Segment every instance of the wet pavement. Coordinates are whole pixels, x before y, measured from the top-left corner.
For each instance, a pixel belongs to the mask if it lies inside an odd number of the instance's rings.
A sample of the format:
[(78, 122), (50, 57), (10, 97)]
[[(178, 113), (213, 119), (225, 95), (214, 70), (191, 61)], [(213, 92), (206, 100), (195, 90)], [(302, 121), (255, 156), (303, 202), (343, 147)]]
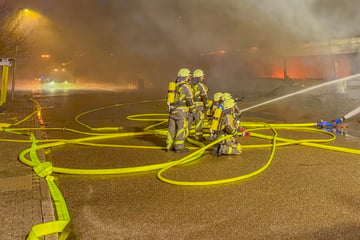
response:
[[(201, 187), (177, 186), (164, 183), (156, 179), (156, 171), (144, 173), (100, 176), (81, 176), (57, 174), (58, 183), (68, 205), (72, 219), (70, 239), (255, 239), (360, 239), (360, 193), (358, 189), (360, 177), (359, 164), (359, 155), (324, 150), (297, 145), (278, 148), (273, 161), (269, 168), (261, 174), (247, 180), (224, 185)], [(67, 145), (51, 149), (47, 156), (59, 167), (80, 168), (112, 168), (129, 167), (175, 160), (185, 156), (158, 150), (120, 149)], [(194, 163), (172, 169), (164, 175), (175, 180), (194, 181), (214, 180), (239, 176), (255, 170), (264, 165), (269, 156), (270, 149), (250, 149), (237, 156), (214, 157), (208, 152)], [(44, 96), (41, 102), (46, 108), (43, 113), (48, 127), (76, 127), (72, 119), (79, 113), (99, 107), (120, 103), (157, 98), (150, 94), (122, 93), (103, 93), (97, 93), (49, 97)], [(320, 98), (298, 98), (264, 107), (243, 114), (242, 121), (261, 121), (281, 123), (296, 123), (316, 121), (322, 116), (334, 117), (333, 112), (339, 113), (334, 105), (326, 110)], [(107, 109), (82, 117), (81, 120), (93, 127), (112, 126), (122, 126), (123, 131), (140, 131), (152, 122), (126, 121), (125, 117), (131, 114), (154, 113), (166, 113), (165, 105), (157, 101)], [(105, 142), (152, 146), (163, 146), (166, 139), (162, 136), (143, 136), (141, 137), (116, 139)], [(330, 144), (360, 149), (360, 139), (340, 134), (336, 141)], [(297, 139), (320, 137), (311, 133), (279, 131), (281, 136)], [(80, 137), (72, 134), (47, 131), (48, 138), (71, 137)], [(266, 143), (263, 140), (253, 138), (240, 138), (242, 145)], [(259, 98), (242, 102), (244, 106), (254, 104)], [(357, 117), (352, 124), (358, 128)], [(314, 107), (309, 103), (314, 102), (318, 104)]]
[[(277, 148), (273, 162), (263, 173), (246, 180), (224, 185), (196, 187), (171, 185), (156, 179), (156, 171), (135, 174), (88, 176), (53, 174), (68, 206), (71, 218), (69, 239), (280, 239), (360, 239), (360, 228), (359, 155), (337, 152), (298, 145)], [(2, 221), (4, 228), (0, 232), (1, 239), (23, 239), (33, 225), (42, 222), (49, 214), (44, 211), (44, 201), (39, 189), (42, 180), (33, 174), (31, 170), (16, 160), (18, 152), (30, 146), (26, 143), (2, 143), (3, 147), (3, 169), (1, 177)], [(173, 161), (182, 158), (185, 154), (168, 153), (163, 150), (95, 147), (69, 144), (44, 150), (43, 157), (53, 162), (56, 167), (81, 168), (120, 168)], [(99, 107), (158, 98), (158, 93), (80, 91), (76, 92), (37, 95), (36, 99), (43, 105), (43, 117), (47, 127), (73, 128), (82, 131), (89, 131), (74, 121), (76, 115)], [(359, 100), (340, 99), (335, 103), (326, 98), (312, 94), (261, 107), (243, 114), (242, 121), (256, 121), (278, 123), (316, 122), (319, 118), (331, 119), (352, 110)], [(253, 171), (264, 165), (269, 157), (270, 149), (245, 149), (241, 155), (216, 157), (211, 155), (211, 149), (193, 163), (171, 169), (163, 174), (169, 179), (189, 181), (215, 180), (239, 176)], [(129, 114), (156, 113), (166, 113), (166, 105), (159, 100), (144, 103), (112, 107), (84, 115), (80, 120), (93, 127), (120, 127), (119, 132), (140, 131), (153, 122), (144, 122), (125, 120)], [(339, 135), (331, 145), (360, 149), (360, 142), (356, 135), (360, 129), (359, 117), (347, 122), (349, 135)], [(166, 144), (163, 135), (118, 138), (98, 143), (126, 144), (162, 147)], [(33, 109), (33, 103), (26, 101), (17, 103), (11, 113), (2, 115), (4, 123), (21, 119), (18, 113), (27, 113)], [(279, 131), (280, 136), (294, 139), (317, 138), (325, 137), (314, 133)], [(42, 137), (53, 139), (84, 137), (80, 134), (48, 130)], [(244, 145), (263, 144), (267, 141), (251, 137), (244, 137), (239, 140)], [(267, 96), (249, 98), (240, 103), (241, 108), (263, 101)], [(26, 128), (34, 125), (33, 119), (24, 123)]]
[[(15, 142), (10, 142), (6, 140), (29, 140), (27, 136), (12, 134), (1, 131), (1, 139), (0, 143), (1, 147), (0, 158), (1, 167), (0, 174), (0, 205), (1, 217), (0, 239), (5, 240), (24, 239), (30, 231), (33, 225), (54, 220), (54, 214), (47, 186), (44, 180), (40, 178), (28, 167), (22, 164), (18, 159), (18, 154), (24, 149), (29, 147), (29, 143)], [(3, 105), (0, 115), (0, 123), (14, 124), (29, 115), (34, 110), (33, 103), (30, 99), (32, 94), (31, 92), (19, 92), (14, 96), (14, 101), (10, 101)], [(32, 118), (15, 127), (32, 128), (36, 126), (36, 121)], [(45, 239), (57, 239), (55, 235)], [(40, 157), (44, 155), (39, 154)]]

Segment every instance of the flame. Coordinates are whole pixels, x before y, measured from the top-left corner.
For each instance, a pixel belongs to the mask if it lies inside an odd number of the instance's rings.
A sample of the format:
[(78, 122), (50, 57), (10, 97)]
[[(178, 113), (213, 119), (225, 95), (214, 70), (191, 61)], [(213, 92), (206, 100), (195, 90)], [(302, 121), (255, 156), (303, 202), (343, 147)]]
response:
[[(336, 78), (345, 77), (351, 75), (351, 58), (347, 55), (340, 55), (338, 56), (316, 56), (294, 57), (287, 59), (286, 62), (287, 77), (291, 79), (327, 79), (329, 72), (333, 72), (333, 77)], [(280, 59), (271, 59), (261, 63), (253, 63), (253, 70), (258, 77), (265, 78), (284, 78), (284, 60)]]

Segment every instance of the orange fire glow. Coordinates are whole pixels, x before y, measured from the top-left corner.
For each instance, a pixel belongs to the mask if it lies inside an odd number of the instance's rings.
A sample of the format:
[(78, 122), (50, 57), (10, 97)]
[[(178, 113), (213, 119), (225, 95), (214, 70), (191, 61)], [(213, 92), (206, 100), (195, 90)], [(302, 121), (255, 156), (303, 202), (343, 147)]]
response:
[[(288, 58), (286, 61), (286, 69), (287, 77), (291, 79), (324, 79), (332, 72), (334, 78), (338, 78), (347, 76), (351, 75), (351, 61), (348, 55), (339, 55), (337, 56), (314, 56), (296, 57)], [(266, 61), (253, 63), (253, 70), (258, 77), (265, 78), (284, 78), (284, 69), (285, 67), (283, 59), (270, 59)]]

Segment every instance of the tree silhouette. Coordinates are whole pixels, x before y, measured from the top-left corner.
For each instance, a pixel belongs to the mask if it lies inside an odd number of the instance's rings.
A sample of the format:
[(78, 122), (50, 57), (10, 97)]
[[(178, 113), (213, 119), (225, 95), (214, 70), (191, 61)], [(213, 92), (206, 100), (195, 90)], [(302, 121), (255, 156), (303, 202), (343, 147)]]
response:
[(29, 33), (21, 24), (22, 17), (20, 9), (16, 9), (18, 13), (16, 15), (16, 12), (11, 4), (11, 0), (0, 0), (0, 57), (14, 57), (17, 55), (25, 55), (28, 50), (27, 46), (27, 37)]

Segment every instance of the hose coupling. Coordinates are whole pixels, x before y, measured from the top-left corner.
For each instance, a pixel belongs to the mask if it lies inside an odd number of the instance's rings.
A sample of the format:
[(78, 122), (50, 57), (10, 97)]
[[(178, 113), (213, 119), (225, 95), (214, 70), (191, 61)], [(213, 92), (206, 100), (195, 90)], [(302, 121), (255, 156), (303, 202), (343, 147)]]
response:
[(321, 118), (320, 122), (317, 123), (317, 126), (321, 128), (334, 128), (334, 126), (331, 122), (323, 121)]

